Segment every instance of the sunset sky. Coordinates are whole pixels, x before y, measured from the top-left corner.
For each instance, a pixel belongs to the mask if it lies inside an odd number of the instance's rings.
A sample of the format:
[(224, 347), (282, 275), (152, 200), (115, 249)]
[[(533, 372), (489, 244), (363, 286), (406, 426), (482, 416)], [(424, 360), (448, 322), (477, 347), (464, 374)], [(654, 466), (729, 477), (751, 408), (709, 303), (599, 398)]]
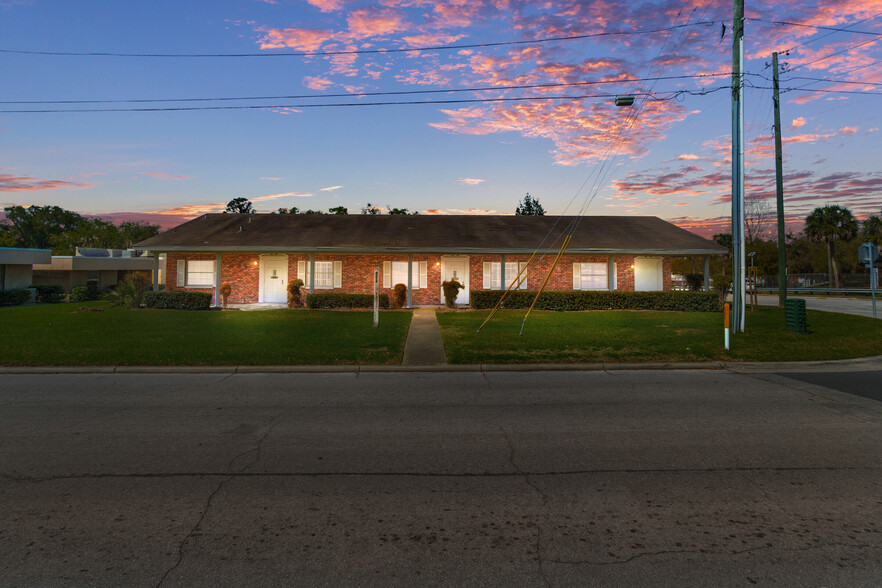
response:
[[(367, 203), (442, 214), (510, 214), (526, 192), (538, 198), (549, 214), (655, 215), (707, 235), (728, 231), (732, 1), (647, 2), (470, 0), (128, 0), (0, 0), (0, 206), (53, 204), (85, 214), (174, 225), (198, 213), (218, 211), (234, 197), (248, 197), (260, 212), (292, 207), (322, 209), (342, 205), (355, 212)], [(745, 10), (747, 191), (774, 202), (774, 158), (770, 60), (773, 51), (785, 52), (781, 77), (786, 211), (794, 222), (821, 204), (846, 205), (859, 217), (882, 212), (882, 119), (882, 0), (748, 2)], [(636, 94), (634, 108), (615, 107), (613, 95)], [(12, 112), (26, 110), (82, 112)]]

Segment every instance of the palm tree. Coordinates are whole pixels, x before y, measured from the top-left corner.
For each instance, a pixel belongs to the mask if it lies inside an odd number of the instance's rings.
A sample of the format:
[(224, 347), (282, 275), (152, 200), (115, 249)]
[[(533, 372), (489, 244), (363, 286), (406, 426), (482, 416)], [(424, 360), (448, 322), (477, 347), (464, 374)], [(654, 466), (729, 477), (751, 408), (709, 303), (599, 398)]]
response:
[(862, 237), (865, 241), (873, 242), (878, 246), (882, 246), (882, 216), (871, 216), (863, 221), (861, 233)]
[(851, 211), (846, 208), (835, 205), (828, 205), (814, 209), (806, 219), (805, 233), (811, 240), (825, 242), (827, 246), (828, 274), (830, 282), (834, 283), (835, 288), (839, 288), (839, 278), (834, 256), (834, 245), (837, 240), (847, 242), (855, 238), (858, 232), (858, 224)]

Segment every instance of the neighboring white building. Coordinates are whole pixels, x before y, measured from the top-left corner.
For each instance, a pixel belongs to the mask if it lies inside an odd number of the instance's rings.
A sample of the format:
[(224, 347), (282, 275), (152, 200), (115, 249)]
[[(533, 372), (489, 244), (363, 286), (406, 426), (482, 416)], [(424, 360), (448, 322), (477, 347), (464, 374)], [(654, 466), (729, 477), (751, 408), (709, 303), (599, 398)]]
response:
[(8, 290), (29, 288), (33, 282), (33, 264), (51, 263), (51, 250), (37, 249), (12, 248), (0, 247), (0, 290)]
[[(77, 256), (51, 256), (50, 261), (33, 265), (33, 285), (48, 285), (57, 284), (63, 286), (69, 293), (74, 287), (92, 285), (104, 290), (115, 285), (127, 274), (138, 270), (152, 275), (154, 268), (154, 259), (152, 255), (144, 255), (142, 251), (105, 249), (77, 249)], [(160, 260), (159, 269), (159, 280), (161, 284), (164, 280), (164, 260)]]

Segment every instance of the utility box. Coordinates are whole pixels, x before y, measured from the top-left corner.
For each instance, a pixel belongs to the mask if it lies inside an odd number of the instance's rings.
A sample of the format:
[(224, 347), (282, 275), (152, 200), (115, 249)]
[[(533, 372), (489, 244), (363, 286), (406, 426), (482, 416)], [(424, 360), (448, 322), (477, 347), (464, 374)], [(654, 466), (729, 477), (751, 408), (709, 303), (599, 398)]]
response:
[(806, 309), (805, 300), (789, 298), (785, 302), (785, 322), (787, 331), (805, 334), (807, 333)]

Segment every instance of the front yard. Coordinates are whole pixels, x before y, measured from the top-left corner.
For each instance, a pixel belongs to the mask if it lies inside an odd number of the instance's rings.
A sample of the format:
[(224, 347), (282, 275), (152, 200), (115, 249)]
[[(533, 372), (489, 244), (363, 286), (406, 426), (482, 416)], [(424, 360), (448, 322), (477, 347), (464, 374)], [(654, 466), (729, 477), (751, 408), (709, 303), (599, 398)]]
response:
[(829, 360), (882, 355), (882, 320), (850, 315), (807, 311), (808, 335), (789, 333), (784, 330), (784, 310), (772, 307), (761, 307), (755, 312), (748, 312), (746, 333), (734, 335), (728, 352), (723, 349), (723, 319), (721, 313), (702, 313), (645, 311), (533, 312), (528, 320), (522, 336), (518, 336), (525, 310), (502, 310), (476, 335), (476, 330), (490, 312), (441, 312), (437, 313), (449, 363), (622, 362), (761, 361)]
[[(398, 364), (402, 360), (404, 343), (411, 316), (410, 312), (381, 312), (379, 328), (372, 328), (372, 312), (359, 311), (277, 310), (251, 312), (224, 311), (132, 310), (108, 307), (103, 303), (94, 302), (85, 304), (71, 303), (0, 309), (0, 365), (17, 366), (155, 365), (160, 366), (192, 365), (355, 364)], [(82, 306), (104, 306), (104, 312), (73, 312)]]

